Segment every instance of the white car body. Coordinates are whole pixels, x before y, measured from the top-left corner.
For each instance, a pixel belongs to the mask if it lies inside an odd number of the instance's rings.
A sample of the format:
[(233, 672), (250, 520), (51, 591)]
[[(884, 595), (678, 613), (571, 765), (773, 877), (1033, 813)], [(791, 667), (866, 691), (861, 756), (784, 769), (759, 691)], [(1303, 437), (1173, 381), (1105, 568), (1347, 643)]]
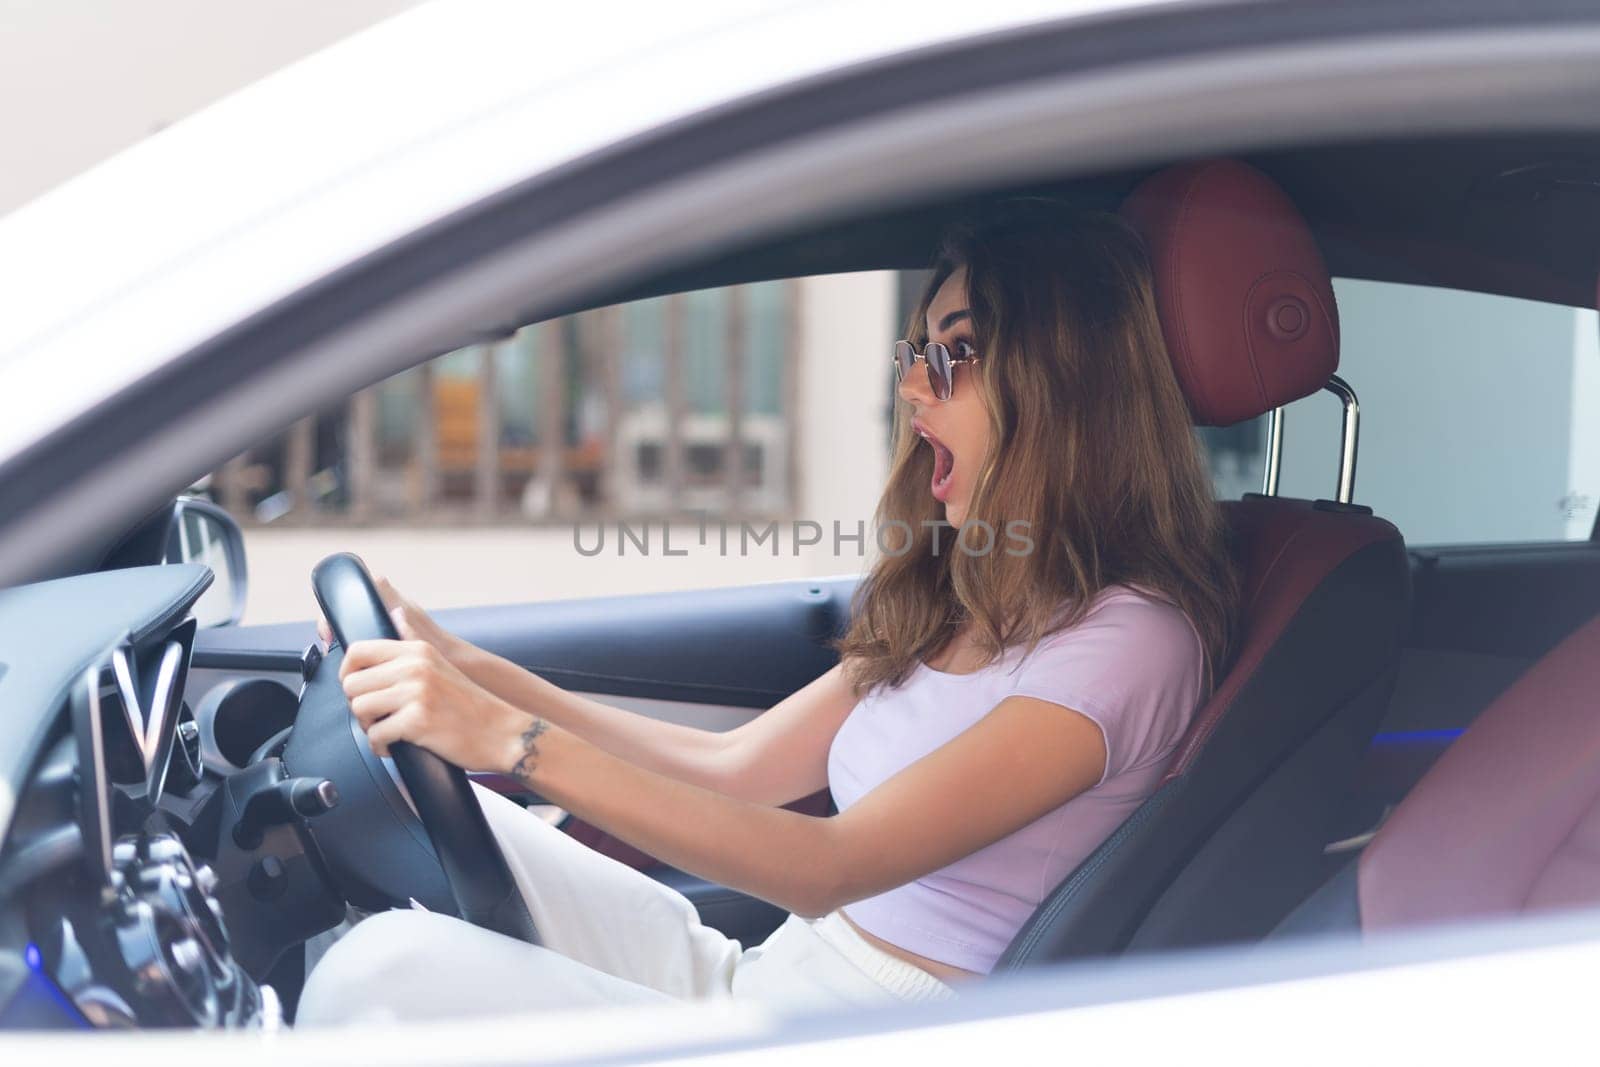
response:
[[(0, 220), (0, 465), (12, 461), (120, 392), (288, 298), (459, 212), (648, 133), (853, 66), (963, 40), (1150, 5), (1105, 2), (859, 3), (538, 4), (470, 0), (424, 5), (297, 64), (196, 114)], [(1104, 967), (1091, 963), (979, 988), (951, 1007), (795, 1022), (746, 1003), (310, 1033), (104, 1036), (94, 1046), (106, 1062), (163, 1064), (216, 1057), (232, 1064), (469, 1061), (488, 1064), (682, 1057), (691, 1062), (1014, 1062), (1062, 1059), (1395, 1062), (1464, 1053), (1475, 1062), (1581, 1049), (1600, 955), (1600, 923), (1584, 918), (1497, 931), (1480, 929), (1400, 940), (1373, 959), (1344, 944), (1321, 951), (1296, 946)], [(1220, 128), (1193, 117), (1243, 84), (1290, 87), (1314, 45), (1262, 56), (1246, 80), (1205, 58), (1138, 85), (1145, 99), (1169, 98), (1165, 123), (1134, 117), (1122, 92), (1138, 72), (1101, 72), (1076, 103), (1086, 123), (1069, 135), (1104, 140), (1113, 122), (1127, 121), (1126, 151), (1170, 140), (1178, 123), (1199, 143)], [(1370, 100), (1327, 122), (1369, 128), (1384, 94), (1415, 78), (1414, 111), (1390, 115), (1396, 129), (1489, 76), (1469, 33), (1401, 56), (1379, 41), (1366, 54), (1330, 60), (1329, 72), (1371, 65)], [(1497, 42), (1502, 62), (1545, 56), (1544, 81), (1530, 74), (1517, 99), (1564, 99), (1595, 41), (1530, 30)], [(221, 410), (185, 431), (217, 438), (219, 452), (306, 405), (292, 396), (259, 403), (255, 422)], [(78, 1062), (87, 1037), (0, 1037), (8, 1063)], [(637, 213), (614, 221), (610, 239), (670, 244)], [(374, 380), (387, 365), (371, 358), (324, 383), (335, 388)], [(871, 176), (846, 171), (836, 181), (870, 201)], [(28, 535), (9, 547), (44, 559), (41, 535)], [(928, 187), (967, 173), (957, 158)], [(1262, 138), (1294, 132), (1261, 118)], [(158, 477), (177, 479), (183, 462), (170, 459)], [(1245, 107), (1227, 121), (1253, 121)]]

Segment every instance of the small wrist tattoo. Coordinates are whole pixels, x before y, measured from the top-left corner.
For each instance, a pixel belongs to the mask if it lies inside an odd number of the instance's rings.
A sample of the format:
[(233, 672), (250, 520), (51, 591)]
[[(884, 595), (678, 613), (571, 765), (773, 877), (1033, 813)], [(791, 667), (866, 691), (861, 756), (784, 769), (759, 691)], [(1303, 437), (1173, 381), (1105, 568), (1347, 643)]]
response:
[(538, 738), (548, 730), (548, 724), (541, 718), (534, 718), (532, 722), (519, 736), (519, 744), (520, 754), (511, 769), (512, 776), (531, 786), (531, 776), (537, 767), (539, 757)]

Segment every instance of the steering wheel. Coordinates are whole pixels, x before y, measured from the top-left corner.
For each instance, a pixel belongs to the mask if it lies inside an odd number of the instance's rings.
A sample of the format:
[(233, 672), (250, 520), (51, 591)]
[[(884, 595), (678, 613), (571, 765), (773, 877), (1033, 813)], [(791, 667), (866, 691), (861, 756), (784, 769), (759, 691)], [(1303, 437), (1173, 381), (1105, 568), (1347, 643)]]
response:
[[(322, 560), (312, 571), (313, 591), (338, 644), (307, 679), (296, 721), (282, 755), (290, 773), (332, 779), (344, 800), (311, 827), (336, 880), (351, 903), (377, 907), (410, 899), (440, 910), (451, 910), (475, 925), (533, 944), (540, 943), (533, 920), (464, 771), (423, 748), (404, 742), (391, 745), (392, 761), (411, 803), (407, 804), (351, 714), (337, 676), (343, 649), (356, 640), (399, 638), (365, 565), (353, 554), (339, 553)], [(448, 893), (441, 892), (438, 875), (442, 872)]]

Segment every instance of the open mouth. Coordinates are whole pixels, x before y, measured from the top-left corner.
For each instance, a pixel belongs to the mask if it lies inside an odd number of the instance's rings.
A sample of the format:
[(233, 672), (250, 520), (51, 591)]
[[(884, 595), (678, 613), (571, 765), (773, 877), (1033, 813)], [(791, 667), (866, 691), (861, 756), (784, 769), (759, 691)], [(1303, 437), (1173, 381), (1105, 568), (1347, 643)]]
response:
[(919, 423), (913, 422), (913, 429), (932, 447), (934, 454), (934, 469), (931, 481), (931, 491), (935, 498), (943, 503), (947, 498), (954, 472), (955, 460), (953, 452)]

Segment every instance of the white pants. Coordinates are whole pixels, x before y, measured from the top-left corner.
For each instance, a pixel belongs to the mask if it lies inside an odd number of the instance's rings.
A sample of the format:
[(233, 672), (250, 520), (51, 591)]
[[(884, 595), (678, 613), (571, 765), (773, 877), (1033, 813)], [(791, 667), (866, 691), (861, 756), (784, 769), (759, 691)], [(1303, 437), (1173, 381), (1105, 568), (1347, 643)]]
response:
[(951, 988), (928, 973), (869, 944), (836, 913), (815, 921), (792, 916), (764, 943), (751, 949), (702, 924), (687, 897), (643, 874), (590, 849), (506, 799), (481, 788), (476, 792), (544, 943), (535, 947), (447, 916), (412, 910), (387, 912), (364, 919), (330, 948), (310, 974), (301, 998), (296, 1024), (440, 1018), (690, 999), (738, 997), (799, 1009), (949, 997)]

